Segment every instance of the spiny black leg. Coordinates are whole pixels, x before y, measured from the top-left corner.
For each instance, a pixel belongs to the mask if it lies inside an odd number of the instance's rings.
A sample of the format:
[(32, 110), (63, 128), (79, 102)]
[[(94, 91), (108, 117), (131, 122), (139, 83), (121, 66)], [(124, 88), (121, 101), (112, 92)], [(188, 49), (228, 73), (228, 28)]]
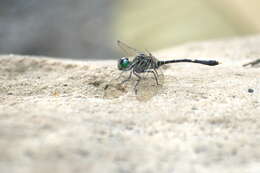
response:
[(154, 70), (157, 76), (159, 76), (157, 70), (155, 68)]
[(156, 77), (155, 78), (157, 82), (157, 85), (159, 85), (158, 78), (157, 78), (159, 75), (156, 69), (154, 69), (155, 74), (156, 72)]
[(144, 72), (154, 73), (153, 74), (156, 81), (157, 85), (159, 85), (158, 79), (156, 75), (157, 75), (159, 74), (155, 71), (148, 70)]
[(130, 74), (127, 79), (122, 81), (121, 84), (122, 84), (130, 80), (132, 76), (132, 72), (131, 70)]
[(140, 82), (141, 78), (141, 76), (139, 76), (135, 71), (133, 72), (135, 76), (136, 75), (138, 78), (138, 79), (136, 83), (134, 88), (135, 92), (136, 95), (137, 93), (137, 87)]

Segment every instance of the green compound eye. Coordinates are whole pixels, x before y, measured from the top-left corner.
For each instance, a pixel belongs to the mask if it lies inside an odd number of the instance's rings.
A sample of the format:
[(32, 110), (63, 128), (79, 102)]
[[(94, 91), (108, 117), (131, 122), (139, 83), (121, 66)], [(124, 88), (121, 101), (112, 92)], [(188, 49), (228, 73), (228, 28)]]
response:
[(128, 60), (124, 60), (121, 65), (121, 66), (125, 68), (129, 66), (129, 61)]
[(129, 67), (130, 63), (128, 59), (128, 58), (123, 57), (123, 58), (120, 59), (118, 65), (118, 69), (121, 70), (126, 68)]

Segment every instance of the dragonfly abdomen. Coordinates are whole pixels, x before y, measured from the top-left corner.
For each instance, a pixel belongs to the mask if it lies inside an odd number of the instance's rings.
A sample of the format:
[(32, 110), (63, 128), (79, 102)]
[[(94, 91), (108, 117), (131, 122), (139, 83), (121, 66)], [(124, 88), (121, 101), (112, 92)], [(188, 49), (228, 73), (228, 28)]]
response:
[(157, 64), (159, 68), (162, 64), (163, 65), (171, 63), (176, 63), (185, 62), (196, 63), (205, 65), (214, 66), (219, 64), (219, 62), (214, 60), (200, 60), (194, 59), (196, 60), (188, 59), (181, 59), (177, 60), (173, 60), (163, 61), (158, 61)]

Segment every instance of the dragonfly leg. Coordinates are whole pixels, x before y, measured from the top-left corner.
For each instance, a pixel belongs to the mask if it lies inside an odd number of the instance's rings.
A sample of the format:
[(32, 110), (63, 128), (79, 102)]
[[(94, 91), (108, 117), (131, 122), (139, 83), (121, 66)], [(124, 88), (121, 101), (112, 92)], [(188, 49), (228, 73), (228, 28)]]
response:
[(157, 70), (155, 68), (154, 71), (155, 72), (157, 76), (159, 76)]
[(131, 70), (130, 74), (127, 79), (122, 81), (121, 84), (122, 84), (130, 80), (132, 76), (132, 72)]
[(134, 75), (138, 77), (138, 79), (136, 83), (134, 89), (136, 95), (137, 93), (137, 87), (140, 82), (141, 78), (140, 74), (139, 76), (134, 70), (134, 73), (133, 71)]
[(157, 71), (149, 70), (145, 71), (146, 72), (153, 73), (154, 77), (156, 81), (156, 84), (159, 85), (158, 78), (157, 79), (158, 74)]

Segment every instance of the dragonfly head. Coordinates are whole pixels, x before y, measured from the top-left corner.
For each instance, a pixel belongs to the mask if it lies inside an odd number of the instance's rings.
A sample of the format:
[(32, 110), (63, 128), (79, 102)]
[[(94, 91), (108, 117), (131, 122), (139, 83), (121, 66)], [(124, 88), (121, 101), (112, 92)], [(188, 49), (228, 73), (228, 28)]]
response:
[(124, 57), (123, 57), (119, 59), (118, 64), (118, 69), (124, 71), (130, 70), (129, 69), (129, 68), (131, 64), (131, 63), (128, 58)]

